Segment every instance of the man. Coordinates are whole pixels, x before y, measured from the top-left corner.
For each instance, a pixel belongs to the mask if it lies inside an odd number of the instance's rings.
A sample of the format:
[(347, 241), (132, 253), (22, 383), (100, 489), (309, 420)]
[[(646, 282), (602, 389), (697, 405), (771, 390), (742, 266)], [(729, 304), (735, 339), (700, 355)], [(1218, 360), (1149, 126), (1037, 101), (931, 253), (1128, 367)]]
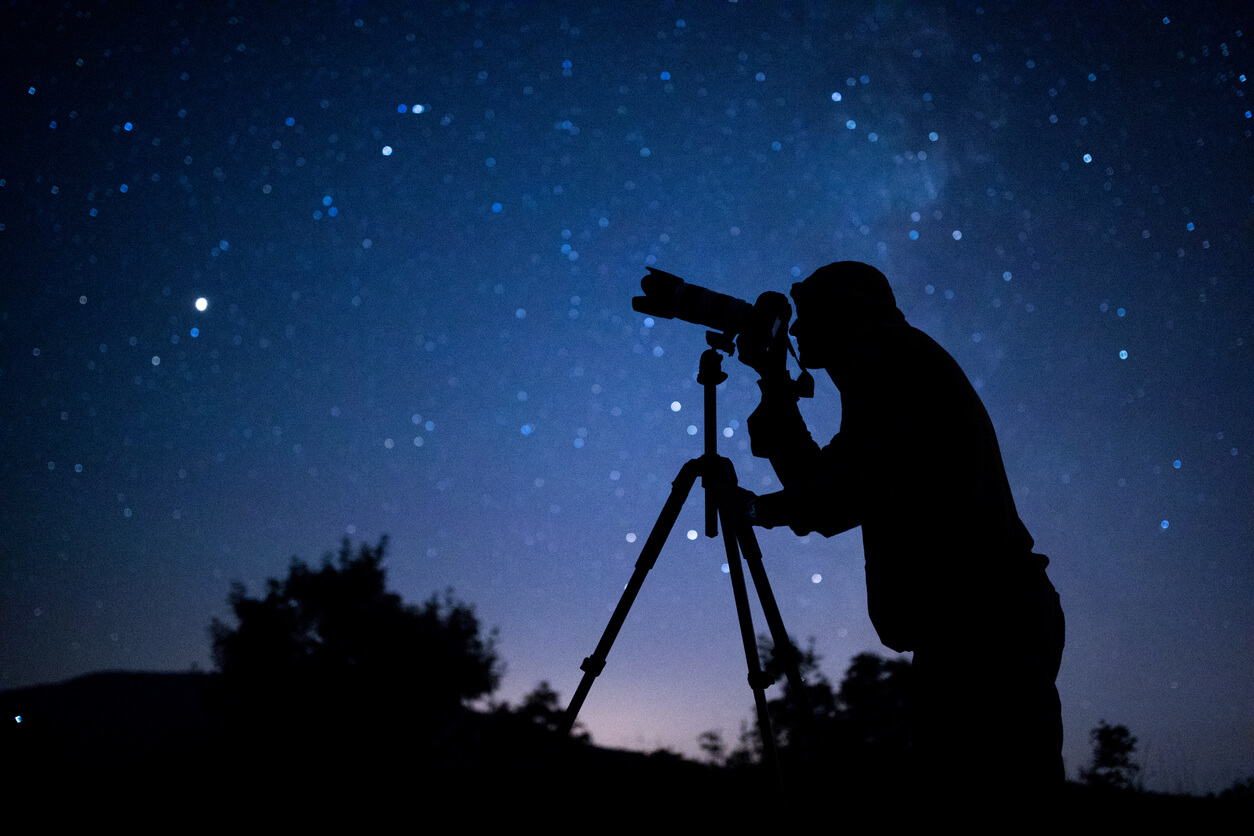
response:
[(823, 267), (791, 290), (798, 314), (792, 327), (802, 367), (826, 370), (842, 396), (841, 431), (822, 449), (812, 439), (797, 408), (796, 388), (785, 368), (786, 336), (759, 346), (741, 336), (740, 358), (759, 371), (762, 402), (748, 421), (753, 453), (770, 461), (785, 489), (759, 498), (741, 491), (736, 502), (756, 526), (787, 525), (800, 534), (816, 531), (827, 537), (860, 526), (864, 544), (869, 615), (883, 643), (897, 652), (914, 651), (911, 737), (919, 792), (957, 815), (1026, 801), (1049, 805), (1062, 782), (1060, 703), (1055, 685), (1063, 645), (1063, 618), (1057, 595), (1044, 572), (1049, 559), (1032, 553), (1033, 540), (1017, 515), (991, 420), (970, 383), (953, 358), (929, 337), (906, 323), (886, 278), (875, 268), (856, 262), (840, 262)]

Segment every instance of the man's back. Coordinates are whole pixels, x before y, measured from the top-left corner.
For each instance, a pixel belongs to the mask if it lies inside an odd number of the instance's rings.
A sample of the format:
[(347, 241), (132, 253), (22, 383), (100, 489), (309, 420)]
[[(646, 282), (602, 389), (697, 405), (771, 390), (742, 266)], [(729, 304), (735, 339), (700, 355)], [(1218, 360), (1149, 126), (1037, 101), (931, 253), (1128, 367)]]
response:
[(927, 335), (903, 323), (866, 329), (855, 342), (842, 369), (832, 370), (841, 387), (842, 421), (829, 467), (849, 470), (846, 478), (858, 482), (862, 508), (861, 520), (872, 619), (886, 645), (899, 650), (912, 649), (929, 639), (927, 625), (939, 619), (992, 619), (1002, 603), (1006, 577), (1042, 568), (1046, 560), (1030, 556), (1033, 542), (1014, 505), (993, 426), (975, 390), (953, 358)]

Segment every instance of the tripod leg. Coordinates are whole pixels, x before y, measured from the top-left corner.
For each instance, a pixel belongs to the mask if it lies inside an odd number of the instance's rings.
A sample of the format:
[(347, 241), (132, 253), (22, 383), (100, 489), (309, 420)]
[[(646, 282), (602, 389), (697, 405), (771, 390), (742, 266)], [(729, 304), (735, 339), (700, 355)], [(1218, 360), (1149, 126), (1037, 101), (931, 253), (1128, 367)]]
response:
[[(763, 565), (761, 550), (751, 525), (744, 521), (736, 522), (734, 532), (749, 568), (775, 646), (774, 657), (783, 663), (790, 686), (791, 695), (802, 717), (810, 717), (809, 699), (797, 665), (799, 653), (787, 633)], [(723, 526), (727, 529), (726, 519)]]
[(585, 658), (580, 667), (584, 674), (566, 711), (559, 733), (569, 734), (593, 682), (604, 668), (609, 651), (643, 583), (645, 577), (654, 564), (673, 527), (699, 473), (700, 461), (695, 459), (685, 464), (672, 484), (672, 490), (643, 548), (632, 576), (593, 654)]
[(763, 765), (777, 776), (781, 802), (785, 801), (784, 788), (766, 701), (765, 689), (771, 683), (769, 677), (762, 671), (749, 605), (746, 585), (736, 536), (730, 520), (720, 508), (729, 573), (731, 577), (737, 612), (748, 671), (748, 679), (754, 695), (757, 718), (762, 744)]

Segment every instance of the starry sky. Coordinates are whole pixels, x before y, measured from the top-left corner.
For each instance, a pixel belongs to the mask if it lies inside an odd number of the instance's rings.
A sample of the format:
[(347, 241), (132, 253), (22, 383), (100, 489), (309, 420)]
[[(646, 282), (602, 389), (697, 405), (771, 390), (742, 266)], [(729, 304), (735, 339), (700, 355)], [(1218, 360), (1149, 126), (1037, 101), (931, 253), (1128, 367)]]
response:
[[(646, 265), (749, 301), (839, 259), (866, 260), (889, 276), (904, 314), (953, 353), (979, 391), (996, 427), (1020, 514), (1045, 555), (1069, 620), (1061, 688), (1070, 774), (1088, 759), (1088, 731), (1102, 718), (1133, 730), (1148, 787), (1204, 793), (1254, 773), (1254, 292), (1250, 13), (1231, 3), (1150, 4), (1074, 15), (1053, 4), (610, 3), (152, 3), (4, 3), (0, 79), (0, 688), (27, 686), (97, 670), (209, 668), (207, 628), (237, 578), (255, 592), (295, 556), (315, 561), (340, 543), (390, 537), (389, 582), (412, 602), (451, 586), (498, 635), (507, 669), (498, 698), (516, 700), (544, 679), (569, 699), (682, 463), (701, 453), (701, 395), (695, 377), (705, 329), (677, 320), (650, 320), (630, 308)], [(734, 739), (751, 710), (722, 543), (702, 537), (703, 502), (694, 491), (580, 716), (601, 745), (695, 752), (703, 729)], [(784, 529), (760, 537), (786, 626), (801, 640), (812, 635), (834, 681), (858, 651), (883, 652), (866, 615), (860, 534), (799, 538)], [(743, 423), (757, 403), (756, 375), (732, 359), (719, 392), (720, 447), (751, 491), (779, 489), (768, 463), (751, 458)], [(840, 398), (824, 375), (803, 410), (817, 439), (839, 428)]]

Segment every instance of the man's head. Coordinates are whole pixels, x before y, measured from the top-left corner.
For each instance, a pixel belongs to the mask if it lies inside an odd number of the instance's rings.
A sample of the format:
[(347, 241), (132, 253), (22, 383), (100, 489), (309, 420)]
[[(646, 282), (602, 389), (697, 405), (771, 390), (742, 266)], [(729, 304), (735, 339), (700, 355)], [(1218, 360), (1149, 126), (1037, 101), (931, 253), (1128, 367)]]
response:
[(802, 365), (808, 368), (825, 368), (830, 371), (845, 345), (866, 328), (874, 325), (904, 323), (905, 317), (898, 308), (889, 282), (881, 272), (867, 264), (853, 261), (834, 262), (819, 269), (803, 281), (793, 285), (791, 293), (796, 309), (796, 319), (790, 331), (797, 340)]

